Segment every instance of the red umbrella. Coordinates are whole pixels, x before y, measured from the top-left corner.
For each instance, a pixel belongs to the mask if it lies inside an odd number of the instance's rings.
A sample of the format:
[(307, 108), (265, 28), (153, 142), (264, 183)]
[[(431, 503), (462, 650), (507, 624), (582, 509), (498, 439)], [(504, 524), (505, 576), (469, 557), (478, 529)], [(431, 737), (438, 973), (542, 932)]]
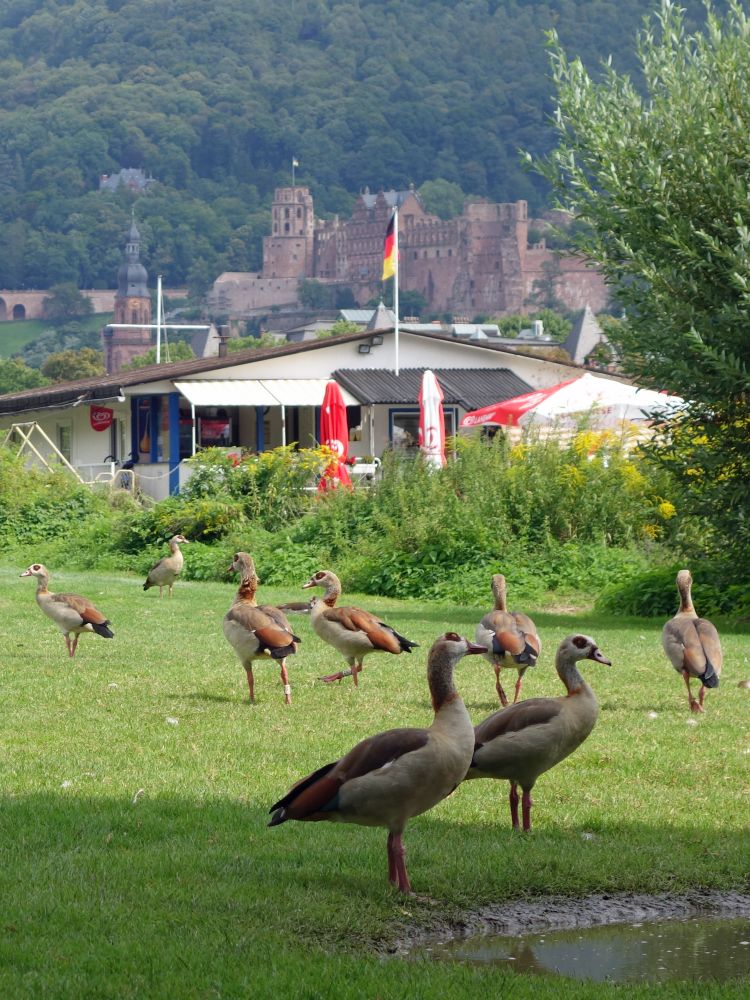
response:
[(420, 417), (419, 424), (419, 445), (423, 455), (428, 463), (437, 467), (443, 467), (446, 463), (445, 452), (445, 431), (443, 407), (443, 393), (435, 374), (430, 370), (426, 370), (423, 375), (419, 396)]
[(351, 480), (346, 466), (348, 442), (348, 427), (345, 402), (338, 383), (332, 380), (327, 383), (322, 404), (320, 424), (320, 442), (338, 456), (329, 464), (322, 476), (317, 488), (322, 491), (336, 486), (340, 483), (351, 488)]

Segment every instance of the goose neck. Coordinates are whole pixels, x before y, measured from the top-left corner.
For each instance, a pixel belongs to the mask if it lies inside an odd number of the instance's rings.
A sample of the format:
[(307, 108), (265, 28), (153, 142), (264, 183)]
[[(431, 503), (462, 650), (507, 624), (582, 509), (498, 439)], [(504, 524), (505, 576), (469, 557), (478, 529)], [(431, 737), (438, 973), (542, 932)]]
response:
[(436, 716), (442, 708), (459, 698), (458, 692), (454, 684), (454, 664), (443, 655), (432, 659), (428, 665), (428, 682), (433, 708)]
[(556, 660), (556, 670), (568, 693), (573, 694), (590, 690), (590, 688), (578, 669), (577, 662), (568, 656), (558, 653)]

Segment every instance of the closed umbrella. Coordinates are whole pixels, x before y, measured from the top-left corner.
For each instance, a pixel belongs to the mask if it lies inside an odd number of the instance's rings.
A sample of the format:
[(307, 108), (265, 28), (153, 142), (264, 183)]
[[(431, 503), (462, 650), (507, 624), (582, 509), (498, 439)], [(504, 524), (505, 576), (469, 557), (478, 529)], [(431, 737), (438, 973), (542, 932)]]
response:
[(446, 463), (445, 452), (445, 431), (443, 407), (443, 393), (435, 374), (430, 370), (426, 370), (423, 376), (419, 396), (420, 419), (419, 424), (419, 447), (427, 462), (436, 467), (443, 467)]
[(568, 420), (576, 420), (589, 412), (600, 424), (612, 426), (624, 421), (642, 421), (648, 419), (650, 414), (657, 411), (663, 414), (682, 405), (683, 400), (677, 397), (603, 378), (587, 373), (577, 378), (493, 404), (466, 414), (461, 421), (461, 428), (490, 425), (525, 426), (533, 422), (542, 425)]
[(322, 404), (320, 424), (320, 433), (321, 443), (331, 450), (337, 457), (333, 459), (324, 472), (318, 485), (318, 489), (323, 491), (329, 488), (334, 488), (340, 483), (351, 488), (351, 480), (346, 466), (348, 443), (348, 427), (345, 402), (338, 383), (332, 380), (327, 383)]

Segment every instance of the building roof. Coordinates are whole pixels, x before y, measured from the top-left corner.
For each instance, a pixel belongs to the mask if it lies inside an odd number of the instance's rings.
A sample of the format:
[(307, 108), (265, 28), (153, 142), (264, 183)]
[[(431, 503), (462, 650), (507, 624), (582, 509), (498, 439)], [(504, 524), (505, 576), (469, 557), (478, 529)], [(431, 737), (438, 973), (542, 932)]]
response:
[(582, 364), (586, 358), (596, 346), (606, 339), (601, 327), (589, 305), (586, 305), (583, 311), (574, 324), (572, 329), (567, 338), (561, 345), (569, 354), (572, 360), (578, 364)]
[[(224, 357), (200, 358), (148, 366), (137, 370), (77, 380), (0, 395), (0, 414), (10, 414), (48, 408), (57, 408), (75, 404), (113, 399), (126, 387), (179, 379), (259, 361), (328, 348), (335, 345), (369, 340), (373, 332), (359, 332), (299, 342), (283, 343), (276, 347), (264, 349), (249, 349), (230, 353)], [(544, 360), (487, 340), (475, 341), (458, 339), (449, 334), (427, 333), (409, 331), (410, 336), (468, 346), (475, 350), (490, 351), (511, 356), (517, 355), (533, 357), (535, 361)], [(570, 367), (572, 375), (581, 370), (581, 366), (555, 361), (556, 367)], [(392, 327), (379, 331), (386, 335), (393, 333)], [(496, 401), (494, 397), (481, 406)]]
[[(467, 410), (473, 410), (532, 391), (532, 387), (509, 369), (452, 369), (433, 369), (444, 395), (444, 403), (461, 406)], [(334, 372), (333, 377), (341, 386), (366, 405), (381, 403), (386, 404), (404, 404), (416, 406), (423, 376), (425, 369), (402, 369), (397, 379), (391, 369), (341, 369)]]

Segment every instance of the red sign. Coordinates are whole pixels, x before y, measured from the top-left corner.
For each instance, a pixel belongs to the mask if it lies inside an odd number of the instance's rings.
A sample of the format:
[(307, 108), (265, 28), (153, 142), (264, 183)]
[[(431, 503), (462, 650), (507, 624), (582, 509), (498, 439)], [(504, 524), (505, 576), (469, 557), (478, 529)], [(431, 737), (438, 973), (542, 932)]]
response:
[(90, 406), (90, 423), (92, 428), (96, 431), (104, 431), (108, 429), (112, 423), (113, 419), (113, 409), (101, 406)]

